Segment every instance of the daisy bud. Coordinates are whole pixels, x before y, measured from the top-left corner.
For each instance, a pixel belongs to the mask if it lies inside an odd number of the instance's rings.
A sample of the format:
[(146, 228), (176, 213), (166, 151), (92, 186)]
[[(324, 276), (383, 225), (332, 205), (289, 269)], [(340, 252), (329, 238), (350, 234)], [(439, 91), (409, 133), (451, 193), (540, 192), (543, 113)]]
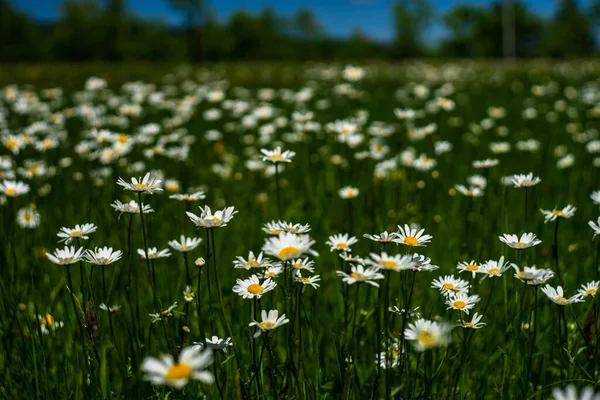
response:
[(182, 329), (183, 331), (189, 334), (190, 332), (190, 331), (189, 327), (185, 326), (183, 326)]
[(26, 311), (27, 309), (27, 305), (23, 303), (20, 303), (18, 306), (18, 310), (22, 312)]
[(203, 268), (205, 266), (206, 262), (203, 257), (201, 257), (195, 260), (195, 265), (199, 268)]

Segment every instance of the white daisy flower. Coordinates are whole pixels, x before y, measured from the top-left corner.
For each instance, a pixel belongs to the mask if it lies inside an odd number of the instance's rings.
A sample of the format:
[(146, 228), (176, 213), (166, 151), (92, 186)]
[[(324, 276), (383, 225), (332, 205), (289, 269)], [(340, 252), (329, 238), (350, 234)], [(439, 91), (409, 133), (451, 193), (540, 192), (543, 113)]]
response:
[[(120, 213), (119, 218), (123, 213), (134, 214), (140, 214), (140, 206), (136, 201), (132, 200), (128, 203), (123, 203), (118, 200), (114, 200), (116, 201), (112, 204), (110, 206)], [(151, 213), (155, 211), (147, 204), (142, 205), (143, 210), (142, 210), (144, 214)]]
[(545, 220), (544, 222), (546, 223), (551, 221), (555, 221), (558, 217), (565, 218), (570, 218), (574, 215), (577, 208), (568, 204), (567, 206), (562, 209), (558, 209), (554, 208), (553, 210), (546, 210), (540, 209), (540, 211), (544, 216)]
[(473, 260), (469, 261), (471, 262), (464, 261), (457, 264), (457, 269), (461, 272), (471, 272), (473, 279), (477, 273), (480, 272), (479, 265), (478, 263)]
[(0, 192), (9, 197), (16, 197), (28, 193), (30, 190), (30, 186), (22, 182), (17, 181), (3, 180), (0, 184)]
[(49, 314), (45, 314), (44, 316), (38, 314), (38, 318), (40, 322), (40, 326), (42, 334), (49, 334), (59, 328), (62, 328), (65, 324), (61, 321), (56, 321), (53, 316)]
[(600, 400), (600, 393), (594, 393), (593, 387), (587, 387), (578, 394), (576, 387), (572, 384), (570, 384), (563, 389), (558, 388), (554, 388), (552, 393), (554, 400)]
[(528, 173), (530, 174), (518, 174), (512, 175), (512, 179), (511, 181), (514, 186), (514, 187), (518, 188), (523, 187), (530, 187), (536, 185), (542, 181), (539, 177), (534, 177), (532, 173)]
[(86, 262), (91, 263), (97, 265), (107, 265), (119, 260), (122, 256), (122, 251), (118, 250), (113, 251), (112, 247), (106, 247), (101, 248), (96, 248), (92, 251), (93, 250), (87, 250), (84, 256)]
[(515, 249), (520, 250), (535, 246), (543, 242), (537, 238), (535, 234), (531, 233), (523, 233), (520, 238), (514, 234), (503, 234), (503, 236), (499, 236), (499, 240), (504, 243), (510, 247)]
[(441, 291), (444, 296), (448, 297), (455, 294), (467, 293), (469, 289), (469, 282), (460, 278), (456, 278), (450, 274), (432, 281), (432, 288), (436, 288)]
[(268, 333), (273, 330), (289, 322), (289, 319), (286, 319), (286, 315), (282, 314), (280, 318), (278, 310), (271, 310), (267, 313), (265, 310), (261, 310), (261, 316), (262, 322), (254, 321), (249, 324), (250, 327), (255, 326), (259, 328), (254, 335), (255, 338), (259, 336), (263, 333)]
[(600, 217), (598, 217), (598, 219), (596, 223), (595, 223), (592, 221), (588, 221), (588, 225), (591, 227), (594, 232), (593, 238), (594, 238), (598, 235), (600, 235)]
[(205, 194), (203, 191), (199, 191), (194, 193), (188, 194), (174, 194), (169, 196), (169, 198), (174, 199), (181, 201), (185, 201), (189, 202), (193, 201), (202, 200), (206, 198)]
[(199, 216), (190, 212), (186, 212), (186, 214), (196, 226), (201, 227), (207, 228), (224, 227), (234, 217), (232, 216), (239, 212), (232, 206), (226, 208), (222, 210), (218, 210), (213, 214), (209, 206), (203, 207), (205, 208), (199, 207), (201, 211), (201, 215)]
[(371, 259), (367, 260), (367, 263), (381, 270), (400, 271), (410, 269), (414, 266), (413, 257), (409, 255), (389, 255), (385, 252), (382, 252), (381, 255), (375, 253), (371, 253), (370, 256)]
[(342, 277), (342, 281), (348, 284), (353, 284), (357, 282), (364, 282), (379, 288), (379, 284), (374, 280), (379, 280), (384, 278), (384, 275), (378, 272), (378, 268), (374, 267), (370, 267), (365, 269), (363, 265), (356, 265), (350, 264), (352, 273), (348, 274), (343, 271), (336, 271), (337, 275)]
[(478, 329), (482, 328), (486, 324), (482, 322), (480, 322), (483, 317), (483, 315), (481, 315), (476, 312), (475, 312), (470, 322), (462, 319), (458, 321), (459, 325), (458, 326), (469, 329)]
[(389, 243), (396, 242), (398, 239), (397, 233), (389, 233), (385, 231), (378, 235), (364, 234), (363, 237), (367, 238), (373, 241), (380, 243)]
[(545, 283), (554, 276), (554, 272), (550, 270), (546, 269), (537, 269), (536, 266), (528, 267), (529, 266), (524, 266), (522, 271), (517, 265), (513, 264), (512, 265), (516, 272), (514, 276), (521, 281), (526, 283), (531, 286), (538, 286)]
[(308, 277), (302, 277), (298, 271), (298, 276), (296, 277), (296, 281), (304, 285), (310, 285), (315, 289), (319, 287), (320, 285), (315, 282), (317, 282), (321, 280), (320, 275), (316, 275)]
[(542, 292), (547, 295), (547, 297), (555, 303), (561, 305), (565, 305), (579, 302), (583, 302), (583, 299), (581, 298), (579, 293), (569, 298), (564, 297), (563, 289), (560, 285), (556, 289), (549, 285), (547, 285), (542, 288)]
[(213, 356), (212, 351), (207, 350), (203, 351), (193, 346), (187, 347), (182, 350), (176, 363), (171, 355), (164, 355), (159, 359), (151, 357), (144, 358), (141, 368), (145, 375), (144, 379), (149, 381), (155, 385), (168, 385), (181, 390), (188, 382), (191, 379), (197, 380), (203, 383), (210, 384), (214, 383), (214, 377), (212, 373), (205, 370), (213, 361)]
[(240, 256), (237, 256), (233, 263), (235, 268), (240, 268), (248, 270), (255, 268), (263, 268), (270, 264), (270, 260), (267, 258), (263, 259), (263, 252), (260, 252), (257, 258), (252, 251), (250, 251), (247, 260)]
[(257, 275), (253, 275), (249, 278), (244, 280), (240, 279), (236, 280), (237, 284), (233, 287), (232, 291), (246, 299), (261, 298), (264, 294), (274, 289), (278, 285), (270, 279), (272, 278), (268, 278), (261, 284)]
[(359, 189), (355, 187), (349, 186), (345, 186), (347, 187), (344, 187), (338, 191), (338, 195), (343, 199), (349, 199), (356, 198), (359, 194)]
[(81, 225), (77, 224), (74, 228), (70, 228), (62, 227), (60, 232), (56, 235), (60, 238), (59, 243), (64, 241), (67, 245), (71, 243), (75, 238), (79, 238), (87, 240), (89, 238), (88, 234), (95, 232), (97, 230), (97, 226), (92, 223), (88, 223)]
[(189, 303), (193, 301), (195, 297), (195, 293), (193, 291), (191, 286), (189, 285), (187, 285), (185, 291), (183, 292), (184, 298), (184, 300), (188, 303)]
[(56, 249), (54, 254), (46, 253), (47, 258), (52, 262), (59, 265), (70, 265), (78, 262), (83, 259), (84, 252), (84, 248), (80, 248), (76, 250), (74, 246), (68, 247), (66, 245), (64, 249)]
[(404, 330), (404, 337), (413, 343), (417, 351), (422, 351), (433, 348), (446, 345), (450, 340), (450, 325), (444, 322), (438, 322), (426, 320), (422, 318), (414, 322), (409, 324), (408, 328)]
[(600, 288), (600, 281), (592, 281), (584, 285), (581, 285), (581, 289), (578, 291), (578, 295), (582, 298), (584, 298), (590, 296), (595, 297), (597, 292)]
[(148, 248), (148, 256), (146, 256), (146, 253), (144, 249), (137, 249), (137, 253), (144, 259), (148, 258), (149, 259), (155, 259), (167, 257), (171, 256), (169, 249), (164, 249), (159, 251), (156, 247), (150, 247), (152, 248)]
[(349, 238), (349, 234), (336, 234), (338, 235), (329, 236), (329, 240), (325, 243), (330, 246), (330, 251), (350, 251), (350, 246), (358, 242), (357, 238), (353, 236)]
[(457, 293), (452, 295), (447, 299), (446, 304), (448, 305), (448, 309), (452, 309), (462, 311), (469, 315), (469, 310), (475, 307), (475, 305), (480, 299), (479, 295), (472, 295), (470, 296), (466, 293)]
[(480, 266), (480, 272), (486, 277), (500, 277), (507, 270), (512, 266), (509, 262), (504, 262), (504, 256), (501, 256), (498, 261), (494, 260), (489, 260), (484, 263)]
[(307, 235), (298, 235), (287, 232), (282, 232), (276, 237), (272, 237), (267, 239), (262, 249), (266, 253), (284, 261), (292, 260), (298, 258), (307, 253), (314, 254), (311, 250), (311, 246), (316, 242)]
[(419, 253), (414, 253), (412, 257), (412, 263), (410, 269), (415, 272), (420, 271), (431, 271), (439, 269), (439, 266), (433, 265), (430, 258), (423, 255), (417, 254)]
[(174, 249), (181, 252), (188, 252), (196, 248), (202, 242), (202, 238), (187, 238), (183, 235), (180, 236), (180, 241), (174, 240), (168, 241), (168, 245)]
[(398, 231), (397, 233), (398, 239), (397, 243), (405, 244), (405, 245), (413, 247), (414, 246), (425, 246), (426, 243), (429, 243), (432, 237), (431, 235), (424, 235), (424, 229), (416, 230), (418, 229), (411, 229), (409, 225), (406, 223), (404, 227), (398, 226)]
[(268, 161), (274, 163), (279, 163), (283, 162), (290, 163), (295, 155), (296, 153), (288, 150), (282, 153), (281, 148), (277, 147), (273, 150), (261, 149), (261, 152), (264, 156), (261, 161)]
[(137, 179), (134, 177), (131, 178), (131, 183), (125, 182), (121, 177), (116, 183), (121, 186), (125, 189), (130, 190), (137, 192), (152, 194), (156, 191), (156, 192), (163, 191), (161, 185), (162, 181), (157, 179), (151, 178), (149, 172), (142, 178)]

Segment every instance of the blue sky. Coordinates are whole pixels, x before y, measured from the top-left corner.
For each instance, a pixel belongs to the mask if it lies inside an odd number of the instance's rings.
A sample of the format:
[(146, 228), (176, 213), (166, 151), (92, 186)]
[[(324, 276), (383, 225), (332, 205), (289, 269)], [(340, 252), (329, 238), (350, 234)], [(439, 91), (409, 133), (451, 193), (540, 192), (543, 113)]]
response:
[[(373, 39), (384, 41), (393, 38), (393, 31), (392, 20), (390, 10), (394, 0), (211, 0), (207, 0), (210, 6), (220, 20), (224, 20), (235, 11), (241, 9), (252, 12), (258, 12), (266, 6), (273, 6), (280, 14), (289, 15), (294, 13), (298, 8), (307, 7), (312, 9), (329, 34), (342, 37), (349, 35), (356, 27)], [(182, 20), (181, 16), (169, 6), (167, 0), (127, 0), (128, 8), (136, 14), (145, 17), (162, 19), (174, 25), (180, 24)], [(60, 16), (62, 0), (12, 0), (12, 4), (39, 20), (54, 20)], [(470, 4), (484, 6), (490, 4), (492, 0), (429, 0), (438, 13), (443, 13), (455, 6), (461, 4)], [(559, 1), (555, 0), (523, 0), (527, 7), (538, 14), (546, 17), (553, 14)], [(437, 37), (445, 35), (443, 27), (438, 23), (433, 26), (427, 34), (429, 40), (433, 40)], [(578, 0), (579, 5), (586, 8), (593, 0)]]

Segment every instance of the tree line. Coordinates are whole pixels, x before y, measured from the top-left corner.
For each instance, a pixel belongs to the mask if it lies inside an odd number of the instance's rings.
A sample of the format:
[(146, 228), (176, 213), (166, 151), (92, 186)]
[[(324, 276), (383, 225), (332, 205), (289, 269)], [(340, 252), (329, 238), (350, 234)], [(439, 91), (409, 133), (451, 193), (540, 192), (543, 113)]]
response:
[[(509, 55), (520, 58), (543, 57), (590, 57), (599, 50), (594, 34), (600, 26), (600, 0), (585, 8), (578, 5), (576, 0), (558, 0), (557, 12), (550, 18), (543, 18), (529, 10), (523, 2), (516, 0), (509, 4), (500, 0), (487, 6), (460, 5), (439, 16), (427, 1), (401, 0), (394, 2), (390, 10), (395, 30), (394, 39), (388, 42), (374, 41), (358, 28), (347, 38), (330, 37), (310, 9), (300, 9), (291, 16), (278, 15), (273, 8), (266, 7), (260, 13), (236, 12), (225, 22), (217, 22), (206, 0), (169, 0), (169, 4), (183, 16), (184, 24), (174, 27), (161, 20), (143, 19), (127, 11), (126, 0), (64, 1), (59, 18), (52, 22), (40, 22), (19, 11), (7, 0), (0, 0), (0, 61), (66, 61), (70, 62), (147, 60), (152, 61), (294, 60), (375, 59), (401, 59), (432, 56), (453, 58), (458, 57), (495, 58)], [(427, 30), (434, 22), (442, 22), (447, 34), (433, 45), (426, 37)], [(507, 49), (507, 37), (511, 44)]]

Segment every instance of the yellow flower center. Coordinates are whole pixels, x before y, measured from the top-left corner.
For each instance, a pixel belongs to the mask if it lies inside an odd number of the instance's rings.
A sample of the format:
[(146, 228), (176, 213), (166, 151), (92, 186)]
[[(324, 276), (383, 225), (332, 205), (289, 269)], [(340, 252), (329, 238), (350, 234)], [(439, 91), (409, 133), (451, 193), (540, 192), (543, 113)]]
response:
[(364, 279), (365, 278), (365, 274), (360, 273), (360, 274), (356, 272), (352, 272), (350, 276), (351, 278), (356, 280), (360, 279)]
[(298, 263), (294, 263), (293, 266), (294, 269), (300, 269), (302, 268), (302, 264)]
[(341, 249), (346, 249), (348, 247), (347, 244), (348, 243), (342, 242), (336, 244), (336, 248)]
[(469, 264), (465, 266), (465, 270), (466, 269), (470, 271), (477, 271), (479, 269), (477, 265), (473, 264)]
[(8, 188), (5, 190), (5, 194), (8, 196), (14, 196), (16, 193), (16, 189), (14, 188)]
[(435, 344), (437, 340), (438, 339), (429, 332), (429, 331), (425, 330), (421, 330), (417, 335), (417, 340), (422, 344), (426, 346), (429, 346)]
[(558, 296), (553, 299), (556, 301), (558, 301), (562, 303), (566, 303), (567, 301), (566, 297)]
[(277, 153), (278, 154), (272, 154), (271, 156), (272, 160), (279, 160), (283, 159), (282, 155)]
[(71, 236), (74, 237), (81, 235), (83, 233), (79, 230), (75, 230), (71, 232)]
[(194, 298), (193, 293), (189, 292), (185, 294), (185, 298), (187, 301), (191, 301)]
[(250, 284), (247, 288), (247, 291), (253, 294), (258, 294), (263, 293), (264, 290), (263, 287), (259, 284), (252, 283), (254, 284)]
[(304, 283), (310, 283), (310, 278), (305, 277), (301, 277), (299, 280)]
[(166, 187), (168, 191), (173, 192), (174, 192), (178, 191), (179, 187), (179, 185), (175, 183), (169, 183)]
[(284, 248), (279, 252), (279, 258), (284, 258), (291, 257), (295, 255), (299, 252), (299, 249), (293, 246), (289, 246)]
[(471, 322), (464, 322), (463, 326), (467, 328), (471, 328), (475, 325)]
[(26, 213), (24, 216), (25, 221), (29, 222), (33, 219), (33, 215), (29, 213)]
[(488, 274), (493, 275), (498, 274), (500, 271), (500, 269), (496, 267), (495, 267), (488, 269)]
[(128, 141), (128, 136), (124, 135), (125, 134), (120, 134), (118, 137), (118, 142), (123, 143), (127, 143)]
[(275, 276), (277, 274), (274, 272), (267, 272), (267, 274), (266, 272), (264, 276), (266, 277), (266, 278)]
[(380, 263), (386, 268), (394, 269), (398, 266), (397, 262), (390, 260), (385, 260)]
[(383, 147), (381, 144), (376, 144), (375, 143), (374, 148), (377, 152), (382, 151)]
[(552, 214), (556, 216), (562, 216), (564, 214), (563, 210), (553, 210)]
[(351, 198), (353, 198), (357, 196), (357, 195), (356, 191), (352, 190), (346, 192), (346, 197)]
[(133, 185), (138, 189), (142, 188), (144, 185), (144, 184), (140, 182), (141, 183), (137, 183)]
[(411, 236), (406, 236), (403, 241), (406, 245), (411, 246), (415, 246), (418, 244), (418, 240), (415, 237)]
[(344, 127), (341, 129), (341, 133), (346, 134), (351, 133), (352, 129), (349, 127)]
[(446, 290), (450, 290), (454, 289), (454, 284), (450, 283), (445, 283), (442, 285), (442, 289)]
[(17, 146), (17, 140), (13, 139), (10, 139), (6, 141), (6, 147), (10, 149), (11, 149)]
[(515, 244), (515, 246), (519, 248), (525, 246), (525, 243), (520, 241), (517, 241)]
[(184, 379), (189, 379), (191, 375), (192, 370), (192, 366), (190, 364), (182, 363), (176, 363), (168, 369), (165, 378), (170, 381), (176, 381)]
[(272, 329), (273, 328), (275, 324), (273, 322), (269, 321), (265, 321), (261, 323), (262, 328), (266, 330)]
[(43, 317), (41, 321), (42, 325), (46, 327), (47, 328), (51, 328), (54, 326), (55, 322), (54, 318), (49, 314), (45, 314), (47, 315)]
[(217, 223), (221, 221), (221, 218), (217, 217), (218, 216), (213, 216), (210, 220), (213, 222)]
[(590, 288), (585, 291), (585, 294), (586, 296), (591, 295), (595, 295), (597, 291), (598, 290), (594, 288)]
[(249, 260), (246, 262), (246, 266), (249, 267), (258, 267), (259, 265), (259, 264), (256, 260), (252, 259), (253, 260)]
[(458, 300), (453, 303), (453, 304), (455, 308), (460, 309), (464, 309), (466, 307), (466, 303), (465, 302), (461, 300)]
[(271, 233), (276, 235), (282, 232), (282, 230), (278, 229), (273, 229), (272, 228)]

